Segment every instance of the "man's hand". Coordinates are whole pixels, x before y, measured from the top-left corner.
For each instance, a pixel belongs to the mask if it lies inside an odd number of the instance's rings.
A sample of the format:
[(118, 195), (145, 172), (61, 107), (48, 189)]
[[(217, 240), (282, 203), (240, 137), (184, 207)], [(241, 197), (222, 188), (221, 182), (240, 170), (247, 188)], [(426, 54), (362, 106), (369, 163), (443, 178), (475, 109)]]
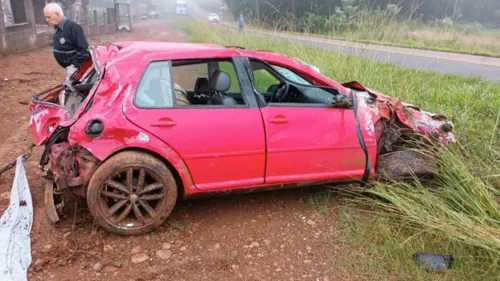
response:
[(68, 80), (77, 70), (77, 68), (73, 65), (71, 65), (65, 68), (66, 74), (66, 80)]
[(73, 65), (69, 65), (71, 66), (66, 67), (65, 72), (66, 70), (66, 75), (65, 80), (63, 84), (65, 86), (70, 89), (72, 89), (72, 84), (74, 80), (71, 79), (71, 77), (77, 70), (77, 68)]

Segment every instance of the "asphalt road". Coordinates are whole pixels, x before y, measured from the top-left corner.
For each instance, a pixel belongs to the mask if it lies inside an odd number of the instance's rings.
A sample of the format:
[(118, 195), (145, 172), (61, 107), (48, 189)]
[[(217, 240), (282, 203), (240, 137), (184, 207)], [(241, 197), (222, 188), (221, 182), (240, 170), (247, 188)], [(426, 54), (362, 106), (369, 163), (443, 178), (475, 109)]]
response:
[[(303, 45), (327, 49), (336, 52), (361, 56), (383, 62), (388, 62), (408, 68), (456, 74), (473, 77), (482, 77), (491, 81), (500, 82), (500, 59), (480, 56), (466, 55), (462, 54), (404, 48), (357, 43), (331, 39), (322, 37), (309, 36), (270, 31), (255, 30), (246, 28), (246, 33), (289, 42), (299, 43)], [(208, 12), (217, 12), (222, 2), (218, 0), (197, 0), (189, 2), (188, 9), (189, 15), (198, 20), (207, 22)], [(236, 25), (231, 23), (221, 23), (221, 25), (229, 29), (236, 30)]]

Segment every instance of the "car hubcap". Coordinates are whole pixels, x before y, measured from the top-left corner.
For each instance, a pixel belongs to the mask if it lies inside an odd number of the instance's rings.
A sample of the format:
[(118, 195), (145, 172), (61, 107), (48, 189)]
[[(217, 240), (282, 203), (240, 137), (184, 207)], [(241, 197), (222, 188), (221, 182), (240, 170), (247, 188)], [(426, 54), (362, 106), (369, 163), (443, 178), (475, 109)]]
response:
[(104, 218), (116, 226), (131, 228), (146, 225), (156, 219), (161, 210), (164, 201), (166, 197), (164, 184), (160, 181), (154, 172), (144, 168), (126, 168), (108, 177), (101, 187), (100, 195), (99, 199), (102, 213)]

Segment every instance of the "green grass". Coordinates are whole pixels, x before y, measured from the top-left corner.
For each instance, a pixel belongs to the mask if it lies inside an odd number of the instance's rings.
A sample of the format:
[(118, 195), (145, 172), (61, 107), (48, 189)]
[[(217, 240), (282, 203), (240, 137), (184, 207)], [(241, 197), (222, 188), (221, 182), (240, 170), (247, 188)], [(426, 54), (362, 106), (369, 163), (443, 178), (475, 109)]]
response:
[[(448, 30), (440, 28), (426, 27), (417, 28), (413, 30), (405, 27), (405, 22), (379, 28), (367, 27), (368, 30), (359, 30), (339, 32), (327, 32), (317, 33), (290, 31), (282, 31), (290, 33), (297, 34), (297, 33), (340, 40), (350, 41), (359, 43), (399, 47), (404, 47), (414, 49), (449, 52), (482, 56), (500, 58), (500, 31), (496, 30), (483, 31), (475, 35), (471, 35), (466, 32), (458, 30)], [(255, 29), (265, 29), (278, 30), (278, 28), (267, 28), (254, 24), (247, 27)], [(404, 27), (406, 30), (399, 30)]]
[(463, 30), (426, 26), (421, 25), (414, 27), (404, 22), (391, 22), (386, 25), (375, 28), (371, 27), (368, 22), (366, 27), (360, 30), (337, 33), (333, 32), (325, 35), (332, 37), (359, 42), (421, 49), (454, 52), (467, 54), (488, 56), (495, 57), (500, 57), (500, 33), (496, 30), (487, 30), (471, 33)]
[(274, 85), (279, 84), (279, 81), (268, 72), (265, 70), (256, 70), (258, 71), (254, 71), (254, 76), (257, 89), (260, 92), (267, 92), (267, 91), (271, 85)]
[[(312, 196), (308, 201), (308, 205), (318, 209), (323, 215), (339, 217), (343, 230), (338, 242), (346, 247), (344, 256), (338, 257), (332, 266), (348, 272), (357, 271), (357, 275), (379, 280), (500, 280), (500, 207), (500, 150), (500, 84), (487, 81), (481, 78), (472, 78), (404, 68), (387, 63), (380, 63), (359, 57), (333, 53), (320, 49), (237, 34), (231, 34), (226, 31), (205, 28), (183, 21), (180, 26), (188, 32), (192, 41), (217, 43), (223, 45), (236, 45), (252, 49), (269, 49), (299, 58), (320, 68), (324, 74), (340, 82), (358, 80), (366, 86), (418, 106), (424, 110), (444, 114), (454, 121), (456, 137), (468, 153), (467, 157), (459, 155), (453, 147), (436, 155), (442, 167), (442, 178), (432, 183), (433, 192), (419, 182), (409, 182), (378, 183), (373, 189), (360, 191), (350, 188), (348, 196), (336, 201), (337, 196), (328, 193)], [(412, 261), (412, 254), (418, 251), (428, 251), (452, 254), (456, 259), (456, 267), (443, 274), (427, 273), (417, 268)], [(339, 205), (344, 207), (342, 213), (336, 209)]]
[(234, 93), (240, 93), (241, 91), (239, 83), (237, 77), (234, 65), (232, 63), (228, 62), (221, 62), (220, 65), (220, 69), (225, 72), (230, 76), (231, 82), (231, 86), (229, 90), (229, 92)]
[[(342, 29), (323, 24), (329, 21), (325, 16), (314, 15), (310, 21), (282, 16), (274, 22), (264, 22), (260, 19), (249, 20), (250, 25), (255, 28), (275, 29), (313, 34), (337, 39), (374, 44), (453, 52), (494, 57), (500, 57), (500, 30), (492, 28), (487, 28), (479, 24), (457, 24), (450, 26), (445, 26), (435, 22), (423, 22), (419, 20), (411, 20), (399, 18), (387, 14), (382, 10), (367, 10), (354, 14), (350, 24), (346, 24)], [(296, 23), (302, 21), (301, 25)]]
[[(383, 216), (377, 216), (355, 212), (351, 208), (343, 207), (340, 212), (340, 225), (343, 230), (341, 236), (336, 239), (337, 243), (342, 243), (345, 247), (344, 253), (339, 259), (335, 261), (334, 265), (344, 269), (355, 268), (360, 273), (371, 278), (369, 280), (386, 280), (390, 279), (401, 280), (493, 280), (498, 280), (498, 271), (492, 269), (479, 257), (474, 256), (482, 254), (473, 247), (454, 242), (435, 234), (423, 234), (417, 235), (404, 224), (397, 220)], [(418, 252), (426, 252), (448, 254), (452, 254), (455, 260), (452, 269), (448, 270), (443, 273), (428, 272), (415, 265), (412, 255)]]
[[(341, 230), (340, 235), (332, 238), (337, 245), (341, 245), (341, 254), (332, 259), (332, 267), (345, 276), (352, 276), (359, 280), (451, 280), (498, 280), (500, 276), (500, 255), (468, 243), (459, 242), (431, 229), (422, 229), (411, 222), (398, 215), (388, 213), (386, 208), (379, 208), (380, 201), (372, 198), (373, 202), (350, 191), (346, 188), (336, 192), (328, 191), (319, 192), (311, 196), (307, 202), (308, 206), (316, 209), (322, 214), (338, 221), (338, 225)], [(419, 252), (437, 253), (453, 255), (455, 262), (451, 268), (442, 273), (430, 272), (418, 267), (413, 259), (412, 255)], [(427, 201), (422, 194), (426, 190), (422, 189), (410, 192), (400, 191), (403, 195), (414, 194), (423, 201)], [(419, 211), (428, 211), (426, 204), (414, 207)], [(494, 231), (487, 241), (499, 240)], [(497, 234), (499, 228), (497, 224), (496, 229), (492, 228)], [(386, 207), (394, 208), (388, 202)], [(396, 190), (397, 186), (392, 186), (392, 190)], [(442, 220), (438, 213), (437, 220)]]

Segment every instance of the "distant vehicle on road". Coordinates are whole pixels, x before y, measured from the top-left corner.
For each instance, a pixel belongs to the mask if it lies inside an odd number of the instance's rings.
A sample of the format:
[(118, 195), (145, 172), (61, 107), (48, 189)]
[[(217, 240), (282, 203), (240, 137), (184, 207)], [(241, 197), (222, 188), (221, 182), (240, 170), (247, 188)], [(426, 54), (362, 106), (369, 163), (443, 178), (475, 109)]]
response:
[(220, 18), (218, 14), (216, 13), (210, 13), (208, 17), (209, 21), (212, 22), (218, 23), (220, 22)]
[(186, 15), (187, 11), (187, 2), (184, 0), (176, 0), (176, 15)]
[(141, 21), (142, 20), (147, 20), (149, 16), (149, 9), (147, 5), (145, 4), (140, 4), (139, 9), (139, 13)]
[(150, 19), (151, 18), (157, 19), (159, 18), (159, 14), (155, 11), (154, 10), (150, 10), (148, 15)]

